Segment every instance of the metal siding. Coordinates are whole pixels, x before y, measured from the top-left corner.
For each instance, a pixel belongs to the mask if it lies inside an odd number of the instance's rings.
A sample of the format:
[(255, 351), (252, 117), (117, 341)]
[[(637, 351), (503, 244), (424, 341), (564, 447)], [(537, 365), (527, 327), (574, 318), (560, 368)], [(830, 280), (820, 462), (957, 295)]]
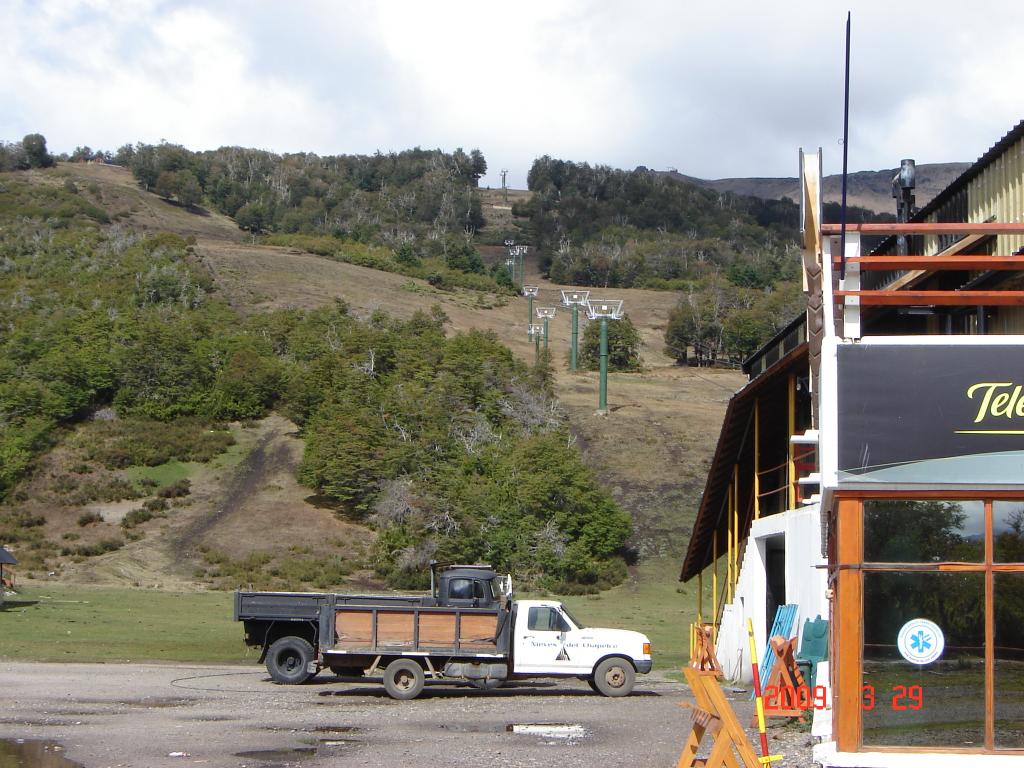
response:
[[(1024, 176), (1024, 139), (1018, 139), (968, 183), (968, 193), (970, 221), (980, 222), (992, 217), (1001, 222), (1020, 222), (1024, 217), (1024, 201), (1022, 197), (1022, 187)], [(1017, 235), (1001, 235), (996, 238), (995, 254), (1011, 254), (1024, 246), (1024, 237)]]

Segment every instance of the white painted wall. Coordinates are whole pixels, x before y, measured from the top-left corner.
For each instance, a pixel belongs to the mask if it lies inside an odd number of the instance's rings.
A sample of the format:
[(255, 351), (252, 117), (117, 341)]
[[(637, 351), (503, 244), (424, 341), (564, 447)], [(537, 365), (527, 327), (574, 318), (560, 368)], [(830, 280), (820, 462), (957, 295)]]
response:
[[(753, 523), (742, 563), (734, 601), (724, 607), (716, 650), (725, 678), (748, 683), (752, 681), (746, 619), (752, 619), (759, 659), (766, 645), (766, 552), (767, 538), (781, 535), (785, 537), (785, 563), (786, 603), (799, 605), (794, 630), (795, 635), (801, 633), (805, 619), (828, 618), (827, 572), (815, 566), (827, 564), (821, 553), (821, 522), (819, 506), (815, 504), (762, 518)], [(817, 681), (824, 686), (828, 681)]]

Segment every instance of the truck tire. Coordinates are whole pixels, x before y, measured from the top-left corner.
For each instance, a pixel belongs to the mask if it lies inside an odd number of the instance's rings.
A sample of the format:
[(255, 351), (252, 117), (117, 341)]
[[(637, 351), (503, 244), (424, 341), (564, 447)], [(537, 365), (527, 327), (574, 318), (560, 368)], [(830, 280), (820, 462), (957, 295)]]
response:
[(631, 694), (635, 681), (635, 671), (632, 665), (627, 659), (620, 657), (610, 657), (603, 660), (595, 667), (593, 681), (595, 689), (606, 697), (623, 697)]
[(314, 658), (313, 646), (305, 639), (293, 636), (288, 636), (276, 640), (268, 649), (266, 659), (266, 668), (276, 683), (294, 685), (303, 683), (312, 676), (308, 671), (308, 665)]
[(389, 696), (398, 700), (408, 700), (416, 698), (423, 690), (425, 685), (425, 677), (423, 669), (417, 662), (407, 659), (400, 659), (390, 663), (384, 671), (383, 680), (385, 688)]

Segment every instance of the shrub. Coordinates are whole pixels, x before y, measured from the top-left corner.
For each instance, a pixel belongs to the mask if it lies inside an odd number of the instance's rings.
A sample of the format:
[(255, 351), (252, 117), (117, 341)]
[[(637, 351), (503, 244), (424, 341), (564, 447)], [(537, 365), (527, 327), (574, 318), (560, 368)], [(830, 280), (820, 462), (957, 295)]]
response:
[(103, 516), (97, 512), (88, 512), (81, 514), (78, 518), (77, 523), (79, 527), (84, 527), (103, 522)]
[(138, 525), (158, 517), (166, 517), (162, 512), (155, 512), (149, 509), (143, 508), (139, 508), (129, 511), (121, 521), (121, 526), (127, 530), (133, 529)]
[(162, 499), (179, 498), (189, 495), (191, 491), (191, 483), (187, 478), (183, 478), (159, 489), (156, 495)]
[(233, 435), (225, 430), (211, 430), (206, 422), (195, 419), (179, 419), (169, 423), (148, 419), (130, 418), (116, 421), (94, 422), (78, 436), (77, 445), (89, 460), (97, 461), (109, 469), (118, 469), (133, 466), (157, 466), (172, 461), (185, 461), (206, 462), (235, 443)]
[(72, 548), (63, 548), (60, 553), (65, 556), (93, 557), (117, 550), (124, 546), (124, 541), (120, 539), (107, 538), (92, 544), (85, 544)]

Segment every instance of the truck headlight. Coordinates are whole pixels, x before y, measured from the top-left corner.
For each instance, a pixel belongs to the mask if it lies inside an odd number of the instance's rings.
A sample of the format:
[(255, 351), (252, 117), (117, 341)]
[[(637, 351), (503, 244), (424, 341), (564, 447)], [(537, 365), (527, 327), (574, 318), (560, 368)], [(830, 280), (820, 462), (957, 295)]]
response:
[(651, 653), (651, 643), (649, 642), (645, 642), (647, 643), (643, 643), (643, 654), (648, 655), (652, 654)]

